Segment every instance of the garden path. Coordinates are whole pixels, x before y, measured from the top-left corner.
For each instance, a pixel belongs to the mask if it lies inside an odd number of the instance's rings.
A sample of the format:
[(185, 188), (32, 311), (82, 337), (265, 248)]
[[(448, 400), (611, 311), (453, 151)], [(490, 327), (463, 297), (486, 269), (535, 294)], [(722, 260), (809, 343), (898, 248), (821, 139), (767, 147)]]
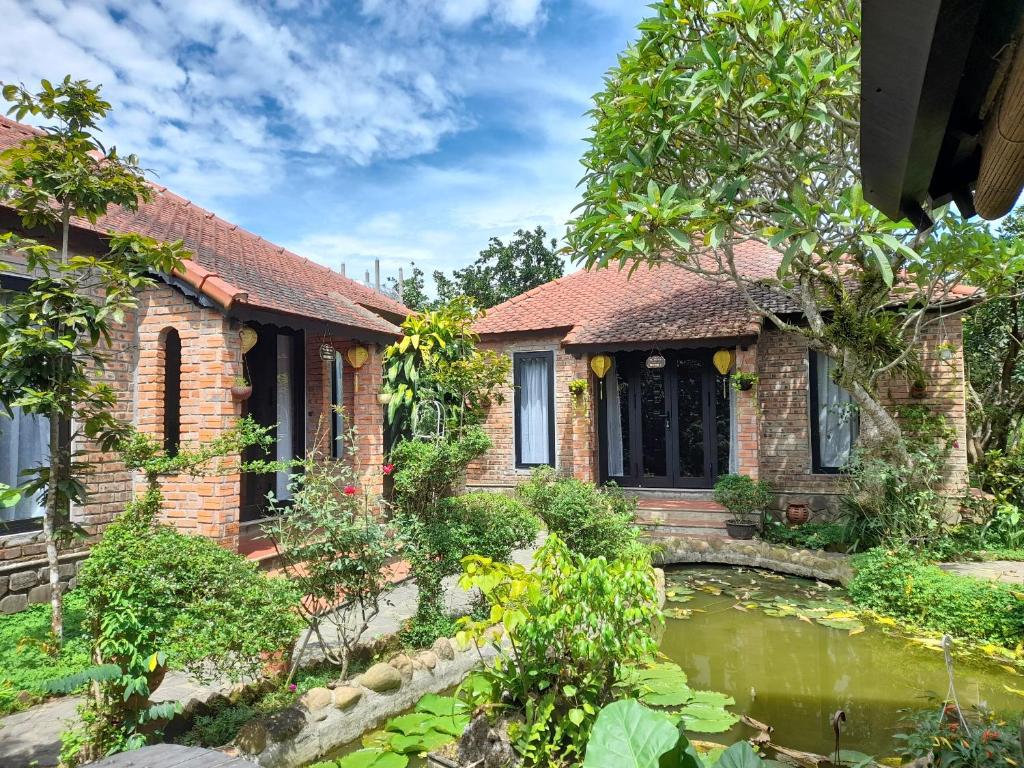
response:
[(1024, 584), (1024, 562), (999, 560), (984, 562), (971, 562), (941, 563), (940, 566), (943, 570), (960, 575), (999, 581), (1015, 584)]
[[(0, 718), (0, 768), (44, 768), (57, 765), (61, 746), (60, 733), (78, 722), (76, 709), (83, 697), (75, 696), (55, 699), (35, 707)], [(398, 631), (402, 622), (415, 613), (417, 590), (414, 580), (408, 579), (399, 584), (388, 596), (389, 604), (372, 622), (364, 638), (364, 642)], [(218, 694), (227, 694), (231, 686), (227, 682), (205, 686), (184, 673), (172, 671), (168, 673), (153, 697), (155, 701), (188, 701), (195, 698), (204, 701)], [(472, 595), (458, 587), (456, 576), (445, 579), (446, 601), (452, 612), (465, 612), (472, 603)], [(513, 559), (524, 564), (531, 562), (533, 550), (521, 550), (514, 553)], [(303, 662), (308, 663), (317, 657), (311, 642), (303, 657)]]

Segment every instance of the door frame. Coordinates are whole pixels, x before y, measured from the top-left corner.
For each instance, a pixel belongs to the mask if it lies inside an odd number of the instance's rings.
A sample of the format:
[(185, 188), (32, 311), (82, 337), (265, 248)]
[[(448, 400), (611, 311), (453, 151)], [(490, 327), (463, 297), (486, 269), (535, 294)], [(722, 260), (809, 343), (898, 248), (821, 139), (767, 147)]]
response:
[[(607, 398), (602, 387), (598, 408), (599, 474), (602, 482), (613, 481), (624, 487), (698, 489), (711, 488), (720, 474), (718, 453), (716, 379), (712, 361), (713, 349), (681, 350), (622, 352), (615, 354), (617, 373), (622, 365), (625, 370), (628, 383), (629, 461), (628, 473), (620, 477), (610, 477), (607, 472)], [(652, 354), (661, 354), (666, 360), (662, 378), (666, 396), (666, 463), (668, 470), (666, 476), (644, 477), (642, 466), (642, 406), (640, 380), (646, 358)], [(679, 473), (679, 439), (677, 426), (679, 417), (677, 361), (684, 358), (695, 359), (701, 363), (701, 415), (704, 457), (704, 474), (698, 477), (681, 477)], [(614, 385), (606, 381), (604, 387)]]

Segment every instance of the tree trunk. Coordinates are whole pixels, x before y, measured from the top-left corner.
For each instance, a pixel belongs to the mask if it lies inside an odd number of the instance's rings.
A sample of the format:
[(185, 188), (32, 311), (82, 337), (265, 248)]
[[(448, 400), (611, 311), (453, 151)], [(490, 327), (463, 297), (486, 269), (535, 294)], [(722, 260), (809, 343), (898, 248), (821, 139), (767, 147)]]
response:
[(50, 472), (43, 522), (43, 529), (49, 573), (50, 597), (52, 611), (51, 632), (58, 645), (63, 643), (63, 621), (62, 600), (59, 577), (59, 563), (56, 539), (60, 492), (59, 487), (64, 463), (60, 440), (60, 419), (56, 413), (50, 416), (49, 430)]
[(896, 418), (876, 399), (874, 395), (857, 382), (853, 382), (848, 385), (848, 391), (859, 409), (862, 417), (861, 426), (861, 438), (866, 444), (884, 447), (894, 459), (903, 462), (909, 460), (903, 438), (902, 428)]

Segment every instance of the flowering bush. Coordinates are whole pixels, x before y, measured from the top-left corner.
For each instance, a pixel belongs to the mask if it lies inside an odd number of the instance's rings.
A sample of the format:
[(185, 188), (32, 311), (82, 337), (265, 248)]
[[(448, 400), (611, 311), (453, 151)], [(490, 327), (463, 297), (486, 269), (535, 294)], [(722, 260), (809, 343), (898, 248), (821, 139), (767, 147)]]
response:
[(982, 768), (1021, 765), (1023, 756), (1016, 726), (984, 709), (978, 709), (970, 713), (964, 713), (953, 704), (948, 704), (941, 708), (937, 707), (924, 711), (909, 713), (907, 721), (912, 730), (895, 736), (902, 758), (912, 760), (931, 755), (931, 764), (945, 768)]

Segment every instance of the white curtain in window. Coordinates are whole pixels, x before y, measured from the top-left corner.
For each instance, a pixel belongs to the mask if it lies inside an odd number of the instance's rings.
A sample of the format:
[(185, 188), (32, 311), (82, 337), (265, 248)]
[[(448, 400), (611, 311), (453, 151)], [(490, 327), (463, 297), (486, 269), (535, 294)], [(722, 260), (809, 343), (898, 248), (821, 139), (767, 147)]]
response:
[[(20, 408), (13, 408), (13, 418), (8, 418), (6, 413), (0, 413), (0, 483), (16, 488), (27, 480), (23, 472), (49, 463), (49, 420), (44, 416), (24, 414)], [(44, 511), (42, 494), (35, 497), (24, 496), (15, 507), (0, 508), (0, 521), (10, 522), (41, 517)]]
[(332, 448), (332, 455), (336, 458), (344, 457), (344, 435), (345, 429), (344, 416), (341, 410), (344, 402), (343, 377), (344, 366), (342, 353), (336, 350), (332, 370), (332, 416), (334, 440)]
[(550, 376), (549, 371), (550, 359), (546, 357), (524, 357), (521, 361), (521, 388), (519, 400), (520, 418), (520, 461), (524, 464), (550, 464), (549, 424)]
[(604, 383), (606, 395), (607, 466), (607, 473), (609, 477), (620, 477), (624, 475), (624, 460), (622, 418), (617, 367), (613, 359), (612, 364), (606, 375)]
[[(277, 427), (276, 458), (279, 462), (293, 460), (293, 367), (292, 363), (293, 351), (293, 336), (280, 334), (277, 337), (277, 400), (276, 407)], [(275, 495), (279, 500), (291, 499), (291, 493), (289, 489), (290, 471), (278, 471), (275, 480)]]
[(850, 457), (855, 435), (855, 417), (850, 394), (834, 382), (832, 377), (836, 364), (832, 359), (824, 355), (816, 355), (816, 364), (818, 411), (819, 462), (822, 467), (839, 468), (845, 465)]

